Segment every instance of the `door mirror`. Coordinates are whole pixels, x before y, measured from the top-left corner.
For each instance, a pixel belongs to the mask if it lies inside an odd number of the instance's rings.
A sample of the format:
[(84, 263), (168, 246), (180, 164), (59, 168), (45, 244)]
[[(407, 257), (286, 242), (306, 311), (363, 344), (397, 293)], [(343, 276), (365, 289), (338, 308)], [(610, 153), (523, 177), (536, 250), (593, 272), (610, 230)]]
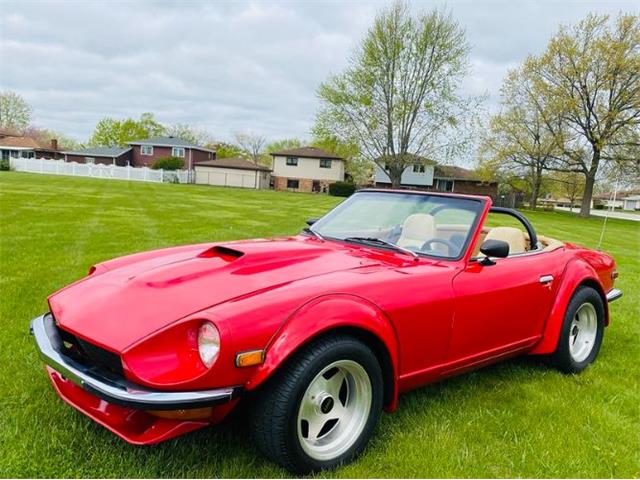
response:
[(502, 258), (506, 258), (509, 253), (509, 246), (508, 242), (500, 240), (490, 239), (483, 242), (480, 248), (480, 252), (484, 254), (486, 257), (479, 262), (483, 265), (493, 265), (496, 263), (489, 257)]
[(311, 219), (307, 219), (306, 222), (308, 226), (311, 226), (318, 221), (318, 218), (309, 218)]

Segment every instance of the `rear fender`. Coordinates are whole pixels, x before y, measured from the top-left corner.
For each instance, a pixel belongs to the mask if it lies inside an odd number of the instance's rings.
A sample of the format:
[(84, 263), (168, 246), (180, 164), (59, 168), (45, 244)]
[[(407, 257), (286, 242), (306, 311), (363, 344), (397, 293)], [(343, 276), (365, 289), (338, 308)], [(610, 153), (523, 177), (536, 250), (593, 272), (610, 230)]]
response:
[[(342, 294), (335, 294), (316, 298), (305, 304), (290, 316), (279, 328), (266, 349), (264, 362), (246, 385), (246, 390), (253, 390), (262, 384), (296, 351), (313, 339), (333, 331), (343, 331), (352, 333), (366, 340), (373, 341), (372, 349), (376, 350), (377, 355), (387, 355), (389, 366), (381, 365), (385, 374), (385, 391), (386, 409), (391, 412), (397, 406), (398, 388), (398, 344), (396, 332), (387, 316), (376, 306), (367, 300), (354, 295)], [(386, 352), (380, 352), (378, 346), (383, 347)], [(392, 388), (388, 384), (389, 380), (393, 383)]]
[(609, 319), (608, 306), (603, 286), (594, 268), (585, 261), (581, 259), (573, 259), (567, 263), (565, 270), (562, 276), (562, 281), (557, 293), (550, 313), (546, 323), (542, 339), (530, 353), (533, 354), (548, 354), (553, 353), (556, 349), (565, 315), (567, 307), (576, 289), (581, 285), (588, 285), (596, 289), (602, 297), (605, 310), (605, 325), (608, 325)]

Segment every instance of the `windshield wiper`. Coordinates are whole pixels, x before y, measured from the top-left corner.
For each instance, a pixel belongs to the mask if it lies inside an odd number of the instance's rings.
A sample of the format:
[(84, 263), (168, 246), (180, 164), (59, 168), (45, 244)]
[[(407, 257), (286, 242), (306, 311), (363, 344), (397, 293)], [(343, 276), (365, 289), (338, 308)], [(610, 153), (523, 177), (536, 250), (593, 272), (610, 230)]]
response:
[(325, 240), (323, 236), (316, 231), (309, 227), (305, 227), (302, 232), (309, 233), (319, 239), (324, 240)]
[(416, 260), (420, 257), (416, 252), (393, 243), (376, 237), (347, 237), (342, 240), (349, 242), (371, 243), (385, 246), (414, 257)]

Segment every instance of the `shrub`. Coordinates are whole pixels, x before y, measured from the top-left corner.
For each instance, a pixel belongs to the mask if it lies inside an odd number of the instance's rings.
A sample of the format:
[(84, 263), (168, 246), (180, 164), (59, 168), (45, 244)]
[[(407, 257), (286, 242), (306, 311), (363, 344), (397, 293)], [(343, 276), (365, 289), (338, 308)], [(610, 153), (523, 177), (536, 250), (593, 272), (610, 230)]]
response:
[(184, 168), (184, 159), (177, 157), (169, 156), (160, 158), (154, 163), (152, 167), (153, 169), (174, 170), (178, 170)]
[(354, 193), (356, 188), (355, 184), (348, 182), (336, 182), (329, 185), (329, 194), (333, 196), (338, 196), (347, 197)]
[(10, 160), (8, 159), (0, 159), (0, 171), (8, 171), (11, 169), (10, 166)]

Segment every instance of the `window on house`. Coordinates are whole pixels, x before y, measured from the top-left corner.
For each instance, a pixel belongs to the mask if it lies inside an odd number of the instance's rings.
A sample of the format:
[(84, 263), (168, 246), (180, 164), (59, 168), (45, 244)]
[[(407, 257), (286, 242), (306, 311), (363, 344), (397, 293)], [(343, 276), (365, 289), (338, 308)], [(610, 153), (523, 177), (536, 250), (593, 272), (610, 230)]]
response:
[(298, 158), (296, 157), (287, 157), (286, 160), (286, 165), (291, 166), (297, 166), (298, 164)]
[(438, 191), (451, 192), (453, 191), (454, 184), (454, 180), (450, 180), (438, 179), (436, 182), (436, 188)]
[(153, 146), (149, 145), (142, 145), (141, 148), (141, 155), (153, 156)]
[(185, 157), (185, 149), (182, 147), (173, 147), (172, 150), (172, 156), (177, 157), (181, 157), (181, 158)]
[(292, 189), (298, 189), (299, 187), (299, 180), (295, 180), (289, 179), (287, 181), (287, 188)]
[(414, 164), (413, 167), (413, 172), (416, 173), (425, 173), (425, 165), (421, 164)]
[(329, 159), (320, 159), (320, 168), (331, 168), (331, 160)]
[(93, 157), (84, 157), (86, 165), (87, 164), (95, 164), (95, 158)]

